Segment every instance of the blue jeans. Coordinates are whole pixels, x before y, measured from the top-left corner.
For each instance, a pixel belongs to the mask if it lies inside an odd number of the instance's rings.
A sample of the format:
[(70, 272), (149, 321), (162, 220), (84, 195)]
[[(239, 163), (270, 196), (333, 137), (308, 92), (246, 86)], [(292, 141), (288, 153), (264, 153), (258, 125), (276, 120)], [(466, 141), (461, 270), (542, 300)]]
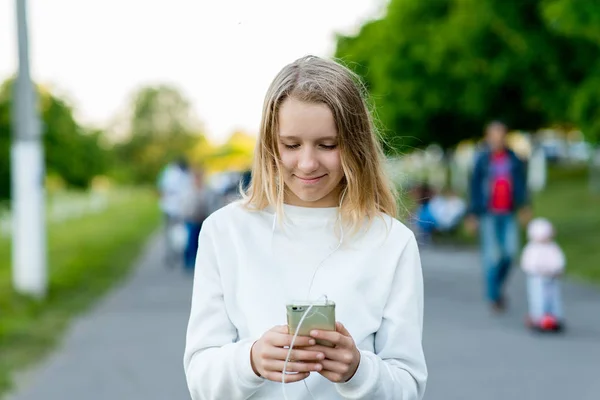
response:
[(184, 252), (184, 268), (190, 270), (194, 269), (195, 265), (196, 258), (198, 246), (198, 241), (202, 223), (186, 222), (186, 226), (188, 231), (188, 240)]
[(518, 252), (519, 233), (517, 220), (514, 214), (485, 214), (480, 219), (480, 237), (481, 249), (484, 272), (486, 295), (489, 301), (496, 302), (500, 300), (502, 296), (502, 291), (510, 270), (512, 263)]
[(163, 215), (164, 221), (164, 225), (163, 234), (165, 246), (165, 257), (164, 261), (166, 266), (170, 268), (174, 267), (179, 264), (181, 258), (181, 253), (178, 249), (172, 234), (172, 231), (177, 225), (180, 221), (180, 219), (174, 216), (164, 213)]
[(529, 315), (534, 323), (539, 323), (544, 316), (548, 314), (560, 321), (563, 319), (563, 312), (559, 278), (533, 275), (528, 275), (527, 280), (529, 311)]

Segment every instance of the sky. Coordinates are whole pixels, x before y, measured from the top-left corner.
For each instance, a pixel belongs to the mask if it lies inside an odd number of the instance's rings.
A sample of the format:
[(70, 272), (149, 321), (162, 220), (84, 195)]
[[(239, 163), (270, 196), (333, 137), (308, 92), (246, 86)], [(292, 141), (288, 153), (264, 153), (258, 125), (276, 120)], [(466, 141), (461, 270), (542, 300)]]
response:
[[(28, 0), (28, 16), (31, 72), (34, 80), (49, 87), (57, 94), (66, 97), (74, 106), (77, 118), (81, 123), (100, 127), (107, 126), (126, 106), (135, 89), (148, 84), (167, 83), (176, 85), (192, 104), (195, 115), (202, 122), (205, 132), (212, 141), (222, 142), (237, 128), (255, 135), (259, 127), (263, 98), (270, 82), (283, 66), (304, 55), (332, 56), (335, 46), (334, 33), (355, 34), (362, 23), (379, 15), (386, 0), (83, 0)], [(18, 69), (15, 0), (0, 0), (0, 82), (11, 75)]]

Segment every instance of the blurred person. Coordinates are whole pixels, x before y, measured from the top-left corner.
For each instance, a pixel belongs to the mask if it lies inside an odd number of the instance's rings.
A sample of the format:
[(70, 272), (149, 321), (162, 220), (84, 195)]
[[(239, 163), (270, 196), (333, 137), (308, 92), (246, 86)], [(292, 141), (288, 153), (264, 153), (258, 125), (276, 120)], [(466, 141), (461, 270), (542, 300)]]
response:
[[(422, 399), (425, 390), (427, 371), (422, 345), (423, 295), (422, 271), (417, 243), (412, 232), (396, 219), (397, 207), (393, 191), (383, 172), (382, 155), (358, 78), (346, 68), (332, 61), (310, 56), (299, 59), (283, 68), (271, 84), (266, 95), (250, 186), (244, 198), (225, 206), (207, 218), (201, 230), (184, 359), (186, 377), (192, 399), (307, 399), (309, 392), (319, 399)], [(293, 336), (286, 324), (286, 305), (295, 299), (315, 301), (328, 295), (336, 303), (336, 330), (314, 330), (307, 336)], [(334, 348), (316, 344), (317, 338), (330, 341)]]
[(560, 277), (564, 271), (566, 262), (564, 253), (558, 244), (554, 240), (555, 232), (551, 222), (544, 218), (536, 218), (528, 224), (527, 233), (529, 241), (524, 248), (521, 258), (521, 267), (527, 275), (527, 285), (529, 312), (527, 320), (527, 324), (531, 329), (547, 331), (561, 331), (564, 325), (564, 320), (560, 284)]
[(187, 239), (184, 251), (184, 268), (189, 271), (194, 268), (198, 245), (198, 239), (204, 220), (211, 214), (214, 201), (214, 196), (211, 192), (211, 190), (205, 182), (205, 174), (203, 169), (199, 168), (195, 168), (192, 172), (192, 180), (183, 197), (183, 217), (187, 230)]
[(163, 213), (164, 227), (164, 235), (166, 251), (165, 254), (165, 264), (169, 267), (173, 267), (179, 263), (180, 256), (183, 245), (187, 236), (183, 220), (182, 202), (185, 191), (188, 190), (191, 180), (187, 161), (183, 157), (166, 165), (159, 175), (157, 185), (160, 198), (160, 207)]
[(519, 217), (525, 224), (530, 217), (526, 181), (526, 169), (524, 164), (506, 144), (507, 125), (500, 121), (493, 121), (486, 126), (485, 135), (485, 146), (476, 157), (470, 184), (470, 201), (466, 228), (472, 231), (479, 230), (487, 300), (491, 303), (492, 310), (500, 312), (506, 309), (506, 297), (504, 293), (504, 287), (514, 260), (518, 252)]
[(436, 222), (430, 208), (430, 202), (434, 194), (432, 187), (426, 182), (418, 185), (414, 192), (415, 199), (417, 206), (413, 221), (413, 225), (416, 231), (416, 235), (418, 239), (418, 243), (422, 245), (430, 244), (432, 241), (432, 235), (436, 228)]
[(445, 232), (451, 231), (458, 227), (467, 210), (466, 203), (462, 198), (455, 193), (452, 189), (448, 187), (442, 190), (442, 192), (433, 196), (429, 203), (429, 210), (435, 225), (436, 231)]

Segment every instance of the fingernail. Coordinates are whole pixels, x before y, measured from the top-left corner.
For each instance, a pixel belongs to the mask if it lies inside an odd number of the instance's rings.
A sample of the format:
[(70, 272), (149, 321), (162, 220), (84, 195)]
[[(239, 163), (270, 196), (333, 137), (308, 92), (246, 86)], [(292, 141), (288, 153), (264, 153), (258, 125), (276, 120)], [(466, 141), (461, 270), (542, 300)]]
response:
[(314, 371), (320, 371), (322, 369), (322, 365), (321, 364), (317, 364), (314, 369), (316, 370)]
[(317, 359), (324, 359), (324, 354), (320, 353), (318, 354), (317, 355)]
[(315, 345), (316, 343), (316, 341), (312, 339), (310, 340), (309, 341), (310, 346), (311, 345)]
[(310, 334), (312, 336), (318, 336), (318, 332), (316, 331), (311, 331)]

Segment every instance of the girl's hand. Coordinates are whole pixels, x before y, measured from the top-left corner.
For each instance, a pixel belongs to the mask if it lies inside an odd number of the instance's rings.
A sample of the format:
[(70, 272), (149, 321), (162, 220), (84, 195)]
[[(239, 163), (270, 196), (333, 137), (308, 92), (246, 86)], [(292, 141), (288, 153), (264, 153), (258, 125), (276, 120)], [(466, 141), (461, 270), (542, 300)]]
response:
[[(282, 382), (282, 374), (289, 347), (292, 341), (293, 335), (288, 334), (288, 327), (284, 325), (282, 326), (276, 326), (268, 331), (258, 340), (253, 344), (250, 355), (252, 368), (257, 375), (266, 379), (277, 382)], [(320, 371), (324, 368), (321, 363), (325, 357), (324, 353), (317, 350), (308, 350), (306, 347), (315, 345), (315, 340), (309, 337), (301, 336), (297, 336), (286, 368), (285, 383), (297, 382), (307, 378), (312, 371)], [(296, 374), (287, 374), (287, 372), (299, 372)]]
[(356, 346), (350, 334), (347, 330), (341, 323), (336, 322), (336, 331), (324, 331), (320, 330), (311, 332), (311, 337), (326, 340), (334, 344), (333, 348), (318, 345), (305, 348), (309, 350), (323, 353), (326, 358), (319, 363), (324, 367), (318, 372), (323, 376), (329, 380), (336, 383), (347, 382), (353, 377), (357, 370), (360, 362), (360, 352)]

